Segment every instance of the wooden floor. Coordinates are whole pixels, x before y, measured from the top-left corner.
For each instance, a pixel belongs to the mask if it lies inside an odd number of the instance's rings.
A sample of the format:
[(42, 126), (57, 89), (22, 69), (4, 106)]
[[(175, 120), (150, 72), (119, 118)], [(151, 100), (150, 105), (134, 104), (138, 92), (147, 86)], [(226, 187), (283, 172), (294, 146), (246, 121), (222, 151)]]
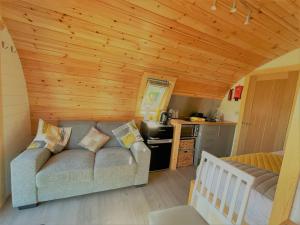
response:
[(137, 188), (133, 187), (75, 197), (66, 199), (58, 200), (42, 203), (36, 208), (24, 210), (19, 210), (11, 208), (11, 202), (9, 199), (0, 212), (0, 225), (79, 225), (106, 225), (110, 224), (115, 225), (148, 224), (148, 220), (147, 216), (150, 211), (162, 209), (184, 204), (187, 202), (189, 185), (190, 180), (194, 177), (195, 171), (193, 167), (188, 167), (172, 171), (163, 171), (150, 174), (149, 184), (143, 187)]

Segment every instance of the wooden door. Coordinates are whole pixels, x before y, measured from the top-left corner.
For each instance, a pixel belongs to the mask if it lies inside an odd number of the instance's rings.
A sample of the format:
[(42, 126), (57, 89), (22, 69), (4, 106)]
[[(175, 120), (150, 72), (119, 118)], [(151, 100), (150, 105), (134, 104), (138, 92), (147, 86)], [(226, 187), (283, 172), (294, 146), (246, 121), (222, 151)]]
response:
[(291, 72), (287, 73), (284, 73), (269, 75), (252, 76), (250, 79), (248, 93), (246, 101), (238, 148), (238, 154), (242, 154), (258, 152), (270, 152), (283, 150), (284, 143), (294, 97), (295, 93), (298, 76), (298, 72)]

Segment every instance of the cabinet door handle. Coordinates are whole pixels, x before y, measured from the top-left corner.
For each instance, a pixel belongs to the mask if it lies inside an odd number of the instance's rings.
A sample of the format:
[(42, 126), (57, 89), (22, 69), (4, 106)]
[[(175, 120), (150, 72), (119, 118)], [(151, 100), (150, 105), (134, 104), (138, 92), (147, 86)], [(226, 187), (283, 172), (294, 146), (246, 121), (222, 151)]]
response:
[(167, 130), (165, 129), (159, 129), (159, 131), (164, 132)]
[(151, 148), (159, 148), (159, 146), (157, 145), (153, 146), (155, 145), (148, 146)]

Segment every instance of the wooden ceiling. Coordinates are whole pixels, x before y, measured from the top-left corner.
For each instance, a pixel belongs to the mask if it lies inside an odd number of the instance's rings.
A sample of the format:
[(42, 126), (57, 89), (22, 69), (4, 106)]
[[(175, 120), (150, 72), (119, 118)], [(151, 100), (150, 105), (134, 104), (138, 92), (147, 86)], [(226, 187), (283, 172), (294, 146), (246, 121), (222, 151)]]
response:
[(14, 40), (22, 62), (28, 86), (32, 117), (35, 121), (40, 117), (47, 119), (90, 118), (133, 117), (139, 84), (142, 75), (145, 71), (177, 77), (177, 82), (174, 90), (175, 94), (212, 98), (222, 98), (227, 90), (232, 84), (257, 67), (289, 51), (300, 47), (300, 0), (246, 0), (252, 11), (250, 25), (243, 25), (248, 11), (242, 4), (238, 3), (238, 11), (233, 14), (229, 12), (232, 0), (217, 0), (217, 11), (209, 10), (213, 0), (85, 0), (1, 0), (3, 8), (3, 18)]

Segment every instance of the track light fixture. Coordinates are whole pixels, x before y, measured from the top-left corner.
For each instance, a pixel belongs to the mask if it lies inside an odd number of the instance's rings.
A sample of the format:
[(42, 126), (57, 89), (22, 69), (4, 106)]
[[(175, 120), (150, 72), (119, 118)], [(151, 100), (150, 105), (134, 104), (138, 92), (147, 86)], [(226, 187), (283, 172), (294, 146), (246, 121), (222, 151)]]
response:
[(237, 0), (233, 0), (233, 2), (232, 6), (230, 10), (231, 13), (235, 13), (237, 10)]
[(216, 8), (217, 0), (213, 0), (213, 5), (212, 3), (211, 9), (212, 11), (216, 11), (217, 7)]
[(246, 19), (244, 23), (246, 25), (248, 25), (250, 23), (251, 17), (251, 11), (250, 8), (246, 17)]
[[(238, 1), (240, 1), (240, 3), (244, 5), (248, 10), (248, 14), (246, 16), (244, 24), (247, 25), (250, 23), (251, 17), (252, 12), (251, 9), (246, 0), (237, 0), (233, 0), (232, 7), (230, 8), (230, 12), (233, 13), (237, 12), (237, 5)], [(212, 3), (211, 9), (212, 11), (216, 11), (217, 9), (217, 0), (213, 0)]]

